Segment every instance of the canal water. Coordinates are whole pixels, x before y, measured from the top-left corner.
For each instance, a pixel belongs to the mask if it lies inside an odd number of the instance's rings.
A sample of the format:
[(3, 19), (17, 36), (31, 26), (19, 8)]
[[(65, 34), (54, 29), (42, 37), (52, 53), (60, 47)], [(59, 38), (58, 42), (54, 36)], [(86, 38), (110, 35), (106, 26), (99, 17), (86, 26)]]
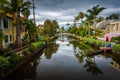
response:
[(88, 53), (97, 49), (94, 48), (94, 49), (90, 46), (83, 43), (84, 42), (78, 43), (68, 38), (64, 37), (61, 37), (56, 40), (49, 43), (48, 47), (44, 48), (46, 49), (31, 61), (22, 66), (5, 80), (120, 80), (120, 55), (111, 53), (102, 53), (97, 55), (87, 56)]

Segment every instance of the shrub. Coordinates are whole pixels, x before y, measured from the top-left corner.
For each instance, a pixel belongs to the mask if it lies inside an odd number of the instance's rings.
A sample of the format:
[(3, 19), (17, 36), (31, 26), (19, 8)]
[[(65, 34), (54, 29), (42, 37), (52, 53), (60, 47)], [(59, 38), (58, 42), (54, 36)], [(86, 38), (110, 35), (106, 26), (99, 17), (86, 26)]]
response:
[(8, 48), (3, 51), (3, 55), (5, 56), (9, 55), (8, 51), (9, 52), (13, 49), (9, 48)]
[(8, 61), (12, 64), (10, 65), (14, 65), (18, 63), (20, 59), (20, 56), (14, 52), (15, 53), (12, 53), (8, 60), (10, 60)]
[(112, 37), (111, 40), (113, 42), (120, 44), (120, 36), (116, 37)]
[(9, 62), (7, 58), (0, 56), (0, 69), (5, 69), (9, 66)]
[(120, 54), (120, 44), (116, 44), (113, 46), (113, 50), (119, 52)]
[(29, 49), (29, 51), (33, 53), (36, 49), (32, 44)]
[(0, 56), (0, 76), (4, 77), (3, 76), (5, 75), (4, 72), (5, 69), (8, 69), (9, 65), (10, 65), (8, 59), (4, 57)]
[(21, 53), (25, 56), (28, 56), (28, 52), (29, 51), (25, 50)]

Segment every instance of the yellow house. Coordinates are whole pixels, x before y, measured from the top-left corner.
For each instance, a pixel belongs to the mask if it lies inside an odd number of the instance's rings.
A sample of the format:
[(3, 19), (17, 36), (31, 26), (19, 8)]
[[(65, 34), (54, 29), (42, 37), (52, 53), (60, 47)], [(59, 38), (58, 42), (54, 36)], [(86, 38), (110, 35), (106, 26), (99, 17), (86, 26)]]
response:
[(3, 33), (4, 33), (5, 37), (2, 41), (2, 47), (4, 48), (8, 46), (9, 44), (14, 42), (16, 38), (16, 29), (13, 25), (13, 20), (11, 16), (9, 15), (6, 16), (8, 17), (2, 17), (1, 15), (0, 20), (0, 28)]

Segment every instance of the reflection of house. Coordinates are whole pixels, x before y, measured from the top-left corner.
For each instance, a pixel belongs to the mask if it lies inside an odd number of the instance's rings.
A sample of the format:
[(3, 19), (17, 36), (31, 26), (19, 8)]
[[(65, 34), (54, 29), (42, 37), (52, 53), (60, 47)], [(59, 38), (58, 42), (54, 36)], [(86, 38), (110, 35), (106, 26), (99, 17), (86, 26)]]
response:
[(120, 71), (120, 54), (113, 53), (115, 54), (112, 55), (112, 59), (111, 66), (117, 70)]
[(112, 61), (111, 64), (112, 67), (119, 71), (120, 71), (120, 64), (116, 63), (118, 62)]
[(2, 47), (4, 47), (8, 46), (9, 43), (13, 43), (14, 40), (15, 42), (15, 36), (16, 38), (15, 34), (15, 30), (16, 30), (12, 23), (14, 23), (12, 21), (12, 17), (9, 13), (6, 18), (5, 16), (4, 19), (1, 15), (0, 18), (0, 28), (3, 33), (4, 33), (5, 37), (5, 38), (2, 42)]

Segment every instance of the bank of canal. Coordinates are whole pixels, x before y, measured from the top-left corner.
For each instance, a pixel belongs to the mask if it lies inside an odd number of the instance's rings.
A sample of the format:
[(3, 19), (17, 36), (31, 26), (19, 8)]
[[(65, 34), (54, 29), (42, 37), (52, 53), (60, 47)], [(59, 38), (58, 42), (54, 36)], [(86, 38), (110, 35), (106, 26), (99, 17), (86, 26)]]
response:
[(119, 54), (107, 53), (102, 53), (98, 55), (90, 56), (86, 56), (86, 54), (90, 51), (92, 51), (97, 50), (90, 47), (90, 46), (83, 43), (77, 43), (73, 41), (69, 41), (68, 38), (64, 37), (60, 38), (55, 41), (48, 43), (49, 45), (44, 49), (43, 53), (41, 53), (32, 60), (26, 63), (22, 66), (20, 68), (7, 78), (5, 79), (8, 80), (119, 80), (120, 78), (119, 73), (120, 75), (120, 56)]

